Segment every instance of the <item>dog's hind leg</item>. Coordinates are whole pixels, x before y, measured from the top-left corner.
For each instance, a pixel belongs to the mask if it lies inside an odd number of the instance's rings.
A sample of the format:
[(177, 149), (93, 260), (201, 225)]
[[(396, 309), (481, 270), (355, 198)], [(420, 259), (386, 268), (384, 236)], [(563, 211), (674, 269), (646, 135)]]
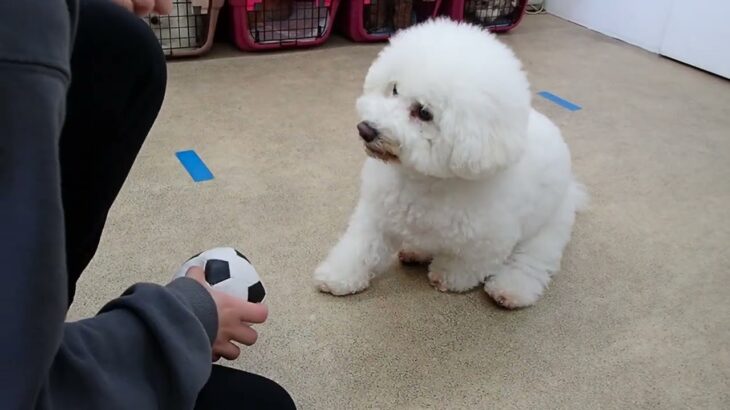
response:
[(550, 221), (534, 236), (519, 243), (502, 267), (486, 279), (485, 290), (496, 302), (509, 309), (524, 307), (532, 305), (539, 299), (548, 285), (552, 275), (559, 270), (564, 249), (570, 239), (577, 209), (581, 207), (585, 194), (580, 191), (580, 196), (570, 191)]
[(356, 209), (351, 218), (348, 228), (337, 244), (332, 249), (323, 263), (315, 270), (314, 279), (319, 290), (336, 295), (344, 295), (357, 293), (367, 288), (371, 279), (376, 275), (385, 272), (392, 264), (394, 255), (397, 248), (395, 242), (386, 236), (376, 220), (375, 213), (366, 202), (361, 202)]

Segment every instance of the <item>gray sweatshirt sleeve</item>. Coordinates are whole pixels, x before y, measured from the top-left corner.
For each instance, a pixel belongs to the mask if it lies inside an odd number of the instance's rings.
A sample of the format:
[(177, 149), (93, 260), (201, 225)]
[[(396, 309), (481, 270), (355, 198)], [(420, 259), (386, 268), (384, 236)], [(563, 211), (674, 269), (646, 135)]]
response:
[(179, 279), (165, 287), (149, 284), (136, 284), (121, 297), (107, 304), (96, 317), (73, 323), (65, 323), (67, 282), (58, 144), (64, 117), (66, 93), (70, 79), (69, 68), (70, 45), (74, 30), (75, 0), (0, 0), (0, 326), (0, 410), (56, 409), (191, 409), (211, 370), (211, 341), (218, 330), (215, 304), (205, 289), (190, 278)]
[(66, 282), (63, 223), (57, 151), (57, 136), (60, 131), (66, 80), (62, 72), (45, 66), (5, 60), (0, 55), (0, 262), (0, 325), (0, 410), (53, 409), (191, 409), (211, 370), (211, 343), (217, 331), (216, 307), (207, 290), (190, 278), (180, 278), (165, 287), (149, 284), (136, 284), (119, 298), (107, 304), (96, 317), (73, 323), (64, 323), (66, 307)]
[(37, 408), (52, 409), (188, 409), (193, 407), (198, 393), (207, 380), (211, 369), (211, 345), (217, 331), (216, 308), (207, 290), (190, 278), (179, 278), (165, 287), (151, 284), (136, 284), (119, 298), (107, 304), (96, 317), (66, 324), (62, 341), (51, 366), (47, 381), (42, 388)]

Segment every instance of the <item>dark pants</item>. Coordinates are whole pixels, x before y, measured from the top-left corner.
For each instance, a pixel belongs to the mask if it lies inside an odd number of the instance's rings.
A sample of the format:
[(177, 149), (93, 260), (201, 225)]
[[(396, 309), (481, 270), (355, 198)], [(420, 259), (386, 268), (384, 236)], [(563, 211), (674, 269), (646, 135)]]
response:
[[(107, 0), (81, 0), (79, 24), (71, 61), (72, 81), (67, 96), (67, 111), (60, 142), (61, 186), (65, 219), (69, 306), (74, 296), (76, 282), (96, 252), (109, 210), (121, 188), (140, 149), (159, 112), (164, 97), (166, 84), (166, 62), (154, 37), (140, 29), (141, 21), (129, 13), (121, 13)], [(199, 396), (196, 409), (294, 409), (294, 404), (286, 391), (273, 381), (260, 376), (220, 366), (214, 366), (211, 377)]]

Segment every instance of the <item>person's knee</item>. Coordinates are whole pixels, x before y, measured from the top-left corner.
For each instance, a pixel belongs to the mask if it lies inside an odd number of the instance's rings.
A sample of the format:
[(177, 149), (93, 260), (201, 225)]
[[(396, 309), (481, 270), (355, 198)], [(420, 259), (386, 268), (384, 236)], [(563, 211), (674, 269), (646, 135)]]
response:
[[(165, 95), (167, 83), (167, 71), (166, 60), (159, 41), (150, 28), (144, 21), (131, 13), (123, 10), (121, 15), (116, 16), (119, 33), (123, 33), (119, 50), (119, 56), (129, 70), (127, 74), (130, 87), (134, 90), (128, 105), (129, 113), (134, 115), (139, 123), (146, 131), (142, 133), (137, 133), (140, 138), (144, 139), (149, 129), (160, 111)], [(135, 135), (127, 135), (127, 138), (131, 138)]]
[(135, 54), (129, 57), (134, 59), (138, 74), (141, 78), (138, 79), (138, 84), (142, 84), (148, 88), (148, 92), (159, 98), (160, 105), (166, 89), (167, 79), (167, 72), (166, 59), (164, 55), (159, 41), (150, 28), (140, 19), (130, 14), (133, 20), (128, 23), (129, 29), (129, 43), (134, 46), (131, 52)]
[(77, 41), (84, 44), (77, 44), (83, 50), (83, 54), (93, 53), (95, 59), (109, 64), (116, 64), (128, 71), (127, 75), (132, 75), (135, 86), (145, 87), (147, 93), (159, 96), (160, 104), (165, 91), (167, 78), (166, 65), (166, 60), (159, 41), (150, 28), (143, 20), (116, 4), (105, 0), (83, 0), (80, 7), (79, 30)]
[(271, 407), (269, 407), (273, 409), (288, 410), (296, 410), (296, 406), (294, 401), (289, 392), (280, 385), (274, 382), (275, 386), (276, 393), (271, 395)]
[(167, 70), (166, 59), (164, 55), (159, 41), (150, 28), (142, 21), (138, 19), (138, 29), (139, 33), (137, 34), (138, 50), (140, 54), (140, 59), (148, 64), (144, 71), (148, 77), (148, 80), (159, 88), (161, 93), (164, 93), (166, 84), (167, 74)]

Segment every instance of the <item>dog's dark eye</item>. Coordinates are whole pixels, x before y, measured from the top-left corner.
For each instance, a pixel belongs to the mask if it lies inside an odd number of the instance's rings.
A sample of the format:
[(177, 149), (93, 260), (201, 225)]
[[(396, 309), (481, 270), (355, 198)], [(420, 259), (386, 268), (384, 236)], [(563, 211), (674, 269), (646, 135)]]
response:
[(425, 122), (429, 122), (433, 120), (433, 114), (426, 108), (422, 106), (420, 106), (417, 113), (419, 119)]
[(393, 85), (392, 94), (393, 96), (397, 96), (398, 94), (397, 87), (395, 84)]
[(417, 118), (424, 122), (429, 122), (433, 120), (433, 115), (431, 111), (423, 105), (419, 103), (416, 103), (411, 106), (410, 114), (412, 118)]

